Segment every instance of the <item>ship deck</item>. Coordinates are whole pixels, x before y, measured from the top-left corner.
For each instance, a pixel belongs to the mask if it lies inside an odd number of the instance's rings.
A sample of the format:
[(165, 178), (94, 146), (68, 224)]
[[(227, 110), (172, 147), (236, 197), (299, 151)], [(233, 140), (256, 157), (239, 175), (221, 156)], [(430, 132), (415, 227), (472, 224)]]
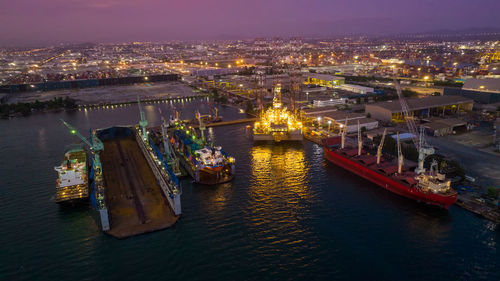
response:
[(104, 146), (104, 150), (101, 157), (103, 168), (106, 190), (106, 202), (108, 207), (110, 218), (111, 228), (107, 233), (118, 238), (125, 238), (131, 236), (150, 232), (170, 227), (177, 221), (179, 217), (175, 216), (162, 192), (160, 187), (156, 182), (155, 176), (148, 165), (147, 161), (139, 146), (133, 137), (114, 139), (103, 141)]

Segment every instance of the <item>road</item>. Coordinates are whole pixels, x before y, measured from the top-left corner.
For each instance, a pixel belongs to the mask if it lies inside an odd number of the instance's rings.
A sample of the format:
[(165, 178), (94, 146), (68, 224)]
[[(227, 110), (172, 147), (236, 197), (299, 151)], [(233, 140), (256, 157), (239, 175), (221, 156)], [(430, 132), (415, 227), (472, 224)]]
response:
[(474, 147), (451, 141), (449, 138), (426, 137), (426, 139), (430, 144), (439, 149), (438, 153), (449, 157), (458, 161), (467, 170), (467, 174), (477, 178), (479, 183), (484, 186), (491, 186), (500, 187), (500, 156), (490, 153), (481, 151)]

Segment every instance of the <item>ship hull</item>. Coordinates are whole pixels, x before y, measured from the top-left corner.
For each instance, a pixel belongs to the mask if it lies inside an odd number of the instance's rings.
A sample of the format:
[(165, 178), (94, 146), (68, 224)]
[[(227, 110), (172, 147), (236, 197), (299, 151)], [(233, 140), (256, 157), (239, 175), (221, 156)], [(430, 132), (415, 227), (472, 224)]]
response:
[(334, 151), (325, 148), (324, 151), (325, 158), (330, 162), (351, 172), (389, 191), (413, 200), (437, 206), (448, 209), (450, 205), (455, 203), (457, 196), (456, 194), (447, 195), (435, 194), (431, 192), (423, 192), (416, 188), (412, 188), (399, 181), (375, 171), (358, 162), (352, 160)]
[(176, 153), (180, 160), (180, 163), (190, 176), (194, 179), (196, 183), (207, 185), (212, 185), (225, 183), (231, 181), (234, 177), (234, 165), (226, 165), (221, 167), (217, 169), (212, 169), (207, 167), (201, 168), (194, 167), (187, 158), (183, 154), (176, 150)]
[(282, 134), (278, 133), (270, 134), (262, 134), (254, 133), (253, 136), (253, 140), (256, 141), (272, 141), (276, 142), (287, 141), (303, 141), (303, 135), (300, 133), (288, 133)]

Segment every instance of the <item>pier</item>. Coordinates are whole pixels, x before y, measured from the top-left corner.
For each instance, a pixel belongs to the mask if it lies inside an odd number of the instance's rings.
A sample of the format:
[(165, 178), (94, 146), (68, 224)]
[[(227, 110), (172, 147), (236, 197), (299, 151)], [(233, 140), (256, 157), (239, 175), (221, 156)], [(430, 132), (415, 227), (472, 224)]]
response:
[[(207, 127), (212, 127), (225, 126), (237, 124), (250, 123), (254, 122), (258, 120), (258, 118), (243, 118), (245, 119), (240, 119), (227, 121), (215, 122), (204, 124), (206, 128)], [(200, 126), (198, 125), (192, 125), (193, 128), (197, 128)]]

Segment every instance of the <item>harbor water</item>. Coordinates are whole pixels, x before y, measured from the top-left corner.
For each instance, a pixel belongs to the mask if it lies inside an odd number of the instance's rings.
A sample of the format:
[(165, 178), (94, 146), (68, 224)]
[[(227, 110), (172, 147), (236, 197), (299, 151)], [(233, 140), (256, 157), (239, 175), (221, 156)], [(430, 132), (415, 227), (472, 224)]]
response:
[[(236, 175), (232, 182), (215, 186), (200, 186), (187, 179), (182, 180), (182, 217), (173, 228), (123, 240), (116, 239), (101, 232), (96, 222), (94, 210), (88, 205), (71, 208), (60, 206), (51, 201), (55, 188), (56, 173), (52, 168), (60, 163), (66, 145), (77, 141), (58, 120), (63, 119), (88, 135), (89, 129), (138, 123), (139, 113), (136, 104), (122, 107), (71, 112), (41, 113), (26, 117), (0, 121), (0, 280), (306, 280), (500, 280), (500, 230), (492, 223), (453, 205), (448, 211), (422, 205), (390, 193), (325, 161), (321, 146), (308, 142), (276, 145), (264, 144), (254, 145), (243, 124), (209, 129), (208, 134), (229, 153), (236, 158)], [(206, 102), (198, 100), (193, 102), (146, 104), (144, 108), (150, 125), (161, 124), (157, 108), (161, 108), (167, 119), (175, 105), (183, 118), (193, 118), (195, 108), (205, 114), (209, 110)], [(233, 107), (221, 108), (219, 112), (227, 120), (246, 117)]]

